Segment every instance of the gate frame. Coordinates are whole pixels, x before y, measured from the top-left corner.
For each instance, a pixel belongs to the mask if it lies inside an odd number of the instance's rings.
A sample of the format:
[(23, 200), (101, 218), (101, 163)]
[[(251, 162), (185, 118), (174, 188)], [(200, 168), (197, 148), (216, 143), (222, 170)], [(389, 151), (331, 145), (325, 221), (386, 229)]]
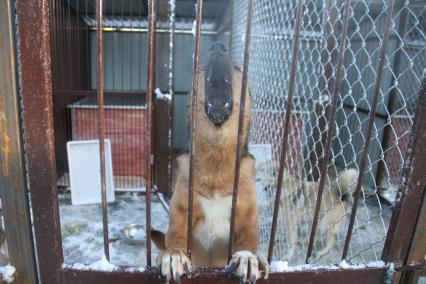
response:
[[(43, 283), (92, 283), (101, 279), (105, 283), (133, 283), (137, 281), (148, 283), (163, 283), (157, 276), (155, 268), (140, 269), (132, 267), (121, 267), (113, 271), (100, 271), (76, 269), (71, 266), (64, 266), (61, 238), (58, 199), (56, 184), (56, 173), (53, 119), (50, 39), (50, 0), (16, 0), (18, 41), (19, 47), (20, 82), (23, 110), (22, 108), (23, 128), (18, 121), (8, 121), (15, 129), (13, 138), (19, 141), (22, 132), (25, 141), (28, 182), (31, 198), (30, 205), (22, 203), (15, 209), (28, 213), (32, 207), (35, 244), (35, 251), (38, 261), (39, 281)], [(399, 196), (388, 232), (382, 258), (387, 263), (394, 263), (397, 271), (394, 279), (404, 284), (411, 271), (418, 272), (424, 266), (413, 266), (412, 261), (415, 257), (411, 248), (416, 248), (426, 237), (418, 225), (419, 221), (425, 222), (423, 217), (419, 217), (421, 210), (425, 210), (424, 197), (426, 176), (423, 170), (426, 166), (426, 133), (421, 133), (426, 127), (426, 79), (424, 76), (421, 89), (409, 149), (410, 154), (405, 163), (402, 183), (398, 192)], [(311, 269), (295, 272), (272, 272), (268, 280), (259, 280), (260, 283), (271, 283), (277, 281), (292, 281), (296, 284), (314, 280), (320, 283), (338, 282), (351, 283), (381, 283), (386, 279), (388, 270), (385, 266), (376, 268), (338, 269)], [(183, 277), (183, 283), (195, 283), (202, 281), (209, 283), (231, 283), (235, 281), (224, 269), (193, 269), (190, 277)], [(7, 101), (15, 99), (15, 105), (9, 104), (9, 110), (19, 111), (16, 101), (16, 94), (9, 91)], [(21, 155), (9, 163), (21, 170), (25, 159)], [(17, 266), (18, 275), (32, 271)], [(21, 245), (32, 246), (32, 240), (27, 237)], [(13, 224), (10, 217), (5, 216), (5, 224)], [(21, 233), (26, 229), (28, 234), (28, 226), (17, 231)], [(14, 0), (6, 0), (11, 5)]]
[[(0, 1), (0, 51), (1, 55), (0, 62), (2, 76), (0, 80), (0, 193), (2, 204), (4, 217), (5, 235), (8, 247), (10, 263), (17, 271), (14, 276), (16, 283), (35, 283), (37, 279), (37, 274), (30, 215), (27, 183), (26, 179), (21, 127), (19, 96), (19, 90), (17, 85), (16, 48), (15, 43), (14, 8), (11, 1)], [(2, 279), (0, 275), (0, 283)]]

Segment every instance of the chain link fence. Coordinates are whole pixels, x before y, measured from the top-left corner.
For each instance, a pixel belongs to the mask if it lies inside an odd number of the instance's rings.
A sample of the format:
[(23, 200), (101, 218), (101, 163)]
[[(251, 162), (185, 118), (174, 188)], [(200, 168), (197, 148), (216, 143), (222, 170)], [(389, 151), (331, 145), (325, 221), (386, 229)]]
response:
[[(392, 204), (394, 200), (407, 150), (410, 130), (423, 68), (426, 64), (426, 7), (424, 1), (396, 1), (387, 52), (366, 172), (363, 181), (363, 196), (359, 207), (347, 261), (360, 262), (380, 260), (390, 218)], [(327, 127), (327, 119), (334, 87), (339, 40), (343, 23), (343, 0), (305, 0), (295, 89), (286, 164), (286, 172), (293, 178), (286, 183), (283, 191), (274, 257), (296, 263), (304, 263), (315, 203), (299, 190), (309, 181), (314, 183), (318, 181), (319, 166), (323, 157)], [(340, 262), (352, 201), (342, 197), (350, 195), (350, 187), (340, 188), (337, 195), (332, 185), (342, 172), (351, 168), (358, 169), (367, 130), (370, 109), (386, 18), (387, 0), (353, 0), (351, 4), (350, 17), (342, 80), (339, 96), (340, 100), (336, 118), (331, 157), (328, 163), (328, 179), (324, 194), (318, 232), (312, 263)], [(261, 251), (266, 252), (269, 239), (284, 121), (287, 100), (297, 1), (272, 0), (255, 0), (249, 73), (250, 88), (253, 97), (252, 122), (250, 138), (250, 149), (257, 159), (257, 186), (260, 211)], [(241, 67), (245, 34), (247, 0), (234, 0), (232, 6), (231, 49), (234, 61)], [(291, 236), (295, 231), (298, 237)]]

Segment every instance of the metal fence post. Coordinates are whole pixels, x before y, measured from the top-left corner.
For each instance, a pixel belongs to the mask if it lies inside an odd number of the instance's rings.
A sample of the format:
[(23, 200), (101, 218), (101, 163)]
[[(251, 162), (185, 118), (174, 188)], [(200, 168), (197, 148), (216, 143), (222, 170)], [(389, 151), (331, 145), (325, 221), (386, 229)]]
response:
[(5, 225), (5, 232), (10, 262), (16, 269), (15, 283), (36, 283), (37, 279), (37, 275), (33, 244), (26, 181), (22, 143), (22, 137), (16, 80), (15, 78), (16, 74), (14, 36), (14, 24), (13, 1), (9, 0), (0, 2), (0, 52), (2, 56), (0, 58), (0, 65), (2, 69), (0, 79), (0, 194), (2, 202)]
[(50, 26), (50, 1), (25, 1), (17, 0), (16, 4), (19, 51), (20, 75), (20, 84), (22, 99), (22, 110), (27, 166), (28, 183), (31, 195), (31, 203), (40, 282), (53, 284), (60, 283), (59, 271), (63, 262), (63, 257), (60, 226), (55, 155), (52, 95)]
[[(410, 250), (410, 246), (415, 230), (422, 204), (426, 183), (426, 133), (424, 130), (426, 127), (426, 69), (425, 69), (419, 95), (418, 103), (413, 124), (407, 158), (404, 165), (400, 188), (398, 192), (394, 211), (391, 220), (383, 251), (382, 258), (385, 262), (393, 262), (397, 265), (406, 265)], [(396, 280), (400, 277), (402, 273), (397, 273)]]

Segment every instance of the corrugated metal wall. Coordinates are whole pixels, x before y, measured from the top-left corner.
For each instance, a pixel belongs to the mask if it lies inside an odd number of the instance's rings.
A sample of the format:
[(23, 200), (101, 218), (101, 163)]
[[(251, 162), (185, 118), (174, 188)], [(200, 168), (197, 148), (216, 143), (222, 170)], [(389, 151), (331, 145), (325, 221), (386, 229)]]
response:
[[(128, 91), (146, 91), (146, 67), (147, 53), (140, 50), (146, 50), (147, 42), (147, 37), (146, 33), (134, 32), (106, 32), (104, 35), (104, 58), (105, 90)], [(186, 122), (187, 104), (187, 98), (186, 94), (191, 91), (192, 84), (194, 39), (193, 34), (175, 34), (174, 50), (174, 86), (175, 98), (173, 124), (174, 129), (173, 146), (179, 149), (185, 148), (188, 141), (188, 130)], [(168, 34), (158, 34), (156, 45), (156, 88), (160, 88), (163, 92), (167, 92), (169, 71), (168, 67), (169, 57), (169, 38)], [(96, 89), (96, 82), (97, 78), (96, 69), (96, 32), (92, 32), (90, 36), (91, 64), (91, 85), (92, 89)], [(215, 35), (203, 35), (201, 43), (201, 63), (206, 57), (208, 47), (215, 39)]]

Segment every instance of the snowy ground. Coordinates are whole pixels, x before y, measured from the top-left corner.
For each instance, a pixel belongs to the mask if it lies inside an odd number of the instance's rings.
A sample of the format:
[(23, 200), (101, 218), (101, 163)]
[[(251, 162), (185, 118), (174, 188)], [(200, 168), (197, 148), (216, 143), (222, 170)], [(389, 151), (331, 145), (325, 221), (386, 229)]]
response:
[[(62, 194), (60, 200), (61, 227), (65, 262), (69, 264), (76, 263), (90, 264), (101, 260), (103, 255), (102, 222), (101, 205), (88, 205), (72, 206), (68, 196)], [(137, 243), (127, 240), (123, 232), (127, 225), (138, 224), (144, 226), (145, 222), (145, 196), (134, 194), (117, 195), (116, 202), (109, 204), (109, 228), (111, 263), (117, 265), (146, 266), (146, 250), (144, 241)], [(390, 215), (390, 209), (381, 211), (377, 203), (367, 199), (361, 203), (353, 237), (351, 243), (349, 257), (349, 262), (365, 262), (379, 260), (385, 236), (384, 228), (388, 226)], [(271, 221), (270, 212), (272, 207), (259, 190), (258, 197), (259, 201), (261, 241), (259, 253), (266, 255)], [(313, 263), (339, 263), (348, 221), (346, 219), (339, 232), (338, 242), (334, 249), (327, 254), (313, 260)], [(166, 232), (168, 225), (168, 214), (162, 205), (154, 195), (152, 206), (152, 228)], [(286, 239), (285, 224), (278, 228), (277, 241), (274, 259), (286, 260), (286, 253), (288, 246)], [(290, 262), (291, 265), (303, 263), (306, 252), (306, 244), (300, 244), (297, 250), (298, 256)], [(158, 253), (157, 249), (153, 243), (152, 248), (152, 258), (153, 264)], [(317, 236), (319, 243), (324, 236)]]
[[(87, 205), (73, 206), (67, 196), (61, 195), (60, 204), (61, 229), (62, 233), (64, 255), (65, 263), (71, 264), (76, 263), (90, 264), (102, 259), (103, 251), (102, 209), (100, 205)], [(109, 204), (108, 209), (111, 263), (118, 265), (126, 265), (145, 266), (146, 262), (146, 251), (144, 242), (134, 242), (127, 239), (124, 234), (123, 230), (128, 226), (134, 224), (145, 225), (145, 200), (143, 196), (133, 193), (132, 195), (128, 194), (116, 197), (116, 202)], [(161, 203), (153, 195), (152, 210), (152, 227), (164, 231), (168, 228), (168, 215)], [(158, 252), (154, 244), (153, 247), (153, 257), (153, 262)]]
[[(385, 238), (391, 215), (391, 209), (382, 207), (374, 197), (371, 196), (360, 201), (353, 233), (350, 244), (348, 256), (347, 260), (352, 263), (368, 262), (380, 260)], [(276, 241), (273, 259), (279, 259), (287, 261), (292, 265), (301, 264), (305, 262), (311, 223), (312, 218), (307, 218), (308, 221), (299, 225), (299, 236), (304, 237), (297, 240), (301, 243), (295, 245), (296, 254), (290, 261), (288, 258), (288, 252), (291, 248), (287, 238), (288, 228), (282, 214), (281, 208), (278, 221)], [(341, 259), (344, 244), (349, 221), (350, 206), (347, 211), (347, 215), (342, 219), (340, 228), (337, 233), (337, 242), (331, 250), (322, 255), (314, 255), (325, 243), (326, 235), (320, 234), (321, 230), (317, 230), (316, 240), (313, 251), (314, 254), (311, 259), (311, 263), (322, 264), (339, 263)], [(261, 242), (259, 251), (267, 253), (271, 225), (272, 221), (272, 212), (273, 208), (271, 204), (272, 197), (267, 195), (264, 191), (258, 189), (258, 203), (260, 214), (260, 232)], [(275, 192), (271, 195), (275, 196)]]

